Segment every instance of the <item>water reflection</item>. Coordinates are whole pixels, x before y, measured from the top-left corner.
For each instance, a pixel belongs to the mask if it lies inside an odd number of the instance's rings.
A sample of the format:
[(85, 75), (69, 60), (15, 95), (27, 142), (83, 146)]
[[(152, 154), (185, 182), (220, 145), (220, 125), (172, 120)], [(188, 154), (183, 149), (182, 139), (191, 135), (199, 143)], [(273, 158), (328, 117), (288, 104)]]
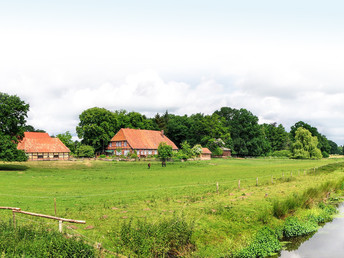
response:
[[(344, 217), (336, 217), (333, 221), (328, 223), (323, 227), (318, 230), (313, 236), (308, 236), (309, 240), (300, 238), (295, 239), (295, 244), (293, 239), (292, 245), (287, 246), (287, 250), (283, 250), (280, 255), (280, 257), (285, 258), (337, 258), (344, 257)], [(344, 214), (344, 205), (339, 206), (339, 214), (342, 215)]]

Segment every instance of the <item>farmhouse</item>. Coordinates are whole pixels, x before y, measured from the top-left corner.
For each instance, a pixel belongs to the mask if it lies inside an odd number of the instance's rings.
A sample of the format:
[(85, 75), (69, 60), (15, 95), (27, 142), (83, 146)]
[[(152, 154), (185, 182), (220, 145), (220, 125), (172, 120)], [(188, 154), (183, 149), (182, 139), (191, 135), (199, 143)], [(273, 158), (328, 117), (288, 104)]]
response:
[(20, 150), (24, 150), (28, 156), (28, 160), (68, 160), (70, 151), (58, 138), (54, 138), (50, 137), (47, 133), (33, 132), (25, 132), (23, 140), (19, 142), (17, 148)]
[(117, 133), (111, 140), (107, 148), (107, 152), (117, 156), (121, 155), (125, 156), (136, 151), (138, 157), (145, 157), (149, 155), (154, 155), (158, 154), (158, 147), (161, 142), (165, 142), (172, 147), (174, 151), (178, 150), (177, 146), (166, 136), (165, 136), (163, 131), (145, 130), (137, 129), (121, 128)]

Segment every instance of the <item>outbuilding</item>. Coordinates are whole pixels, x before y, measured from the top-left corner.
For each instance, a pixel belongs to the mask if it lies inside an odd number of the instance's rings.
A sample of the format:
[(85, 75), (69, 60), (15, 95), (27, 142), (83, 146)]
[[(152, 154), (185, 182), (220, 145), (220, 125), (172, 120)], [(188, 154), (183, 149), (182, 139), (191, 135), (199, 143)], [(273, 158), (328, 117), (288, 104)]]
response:
[(48, 133), (34, 132), (24, 132), (24, 138), (18, 144), (17, 148), (20, 150), (24, 150), (28, 156), (28, 160), (68, 160), (69, 158), (70, 150), (63, 144), (59, 138), (53, 138), (48, 135)]

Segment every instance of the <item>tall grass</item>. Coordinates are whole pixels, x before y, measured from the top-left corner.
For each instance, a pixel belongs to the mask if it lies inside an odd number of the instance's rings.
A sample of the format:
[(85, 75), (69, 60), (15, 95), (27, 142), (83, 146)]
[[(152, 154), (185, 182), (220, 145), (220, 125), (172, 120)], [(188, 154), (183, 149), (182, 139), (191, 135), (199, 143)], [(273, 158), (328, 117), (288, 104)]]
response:
[(67, 238), (58, 232), (41, 227), (25, 226), (21, 226), (14, 229), (11, 223), (0, 222), (0, 251), (1, 257), (96, 257), (96, 253), (94, 248), (75, 238)]
[(151, 223), (144, 220), (138, 220), (135, 225), (130, 221), (127, 223), (123, 223), (120, 232), (120, 244), (133, 252), (139, 257), (150, 257), (173, 256), (181, 256), (184, 251), (189, 251), (193, 246), (192, 238), (193, 230), (193, 223), (186, 222), (183, 217), (178, 217), (174, 216), (173, 218), (164, 220), (156, 223)]

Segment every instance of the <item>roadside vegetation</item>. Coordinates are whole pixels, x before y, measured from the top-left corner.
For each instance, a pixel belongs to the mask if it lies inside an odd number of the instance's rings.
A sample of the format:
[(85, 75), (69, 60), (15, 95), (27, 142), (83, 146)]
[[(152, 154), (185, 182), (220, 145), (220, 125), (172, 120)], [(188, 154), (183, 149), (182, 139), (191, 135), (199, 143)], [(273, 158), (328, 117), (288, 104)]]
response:
[[(77, 236), (91, 246), (101, 243), (103, 255), (113, 256), (117, 254), (135, 257), (148, 257), (173, 255), (178, 256), (214, 257), (233, 256), (258, 252), (262, 254), (276, 252), (278, 245), (274, 239), (281, 240), (281, 237), (292, 236), (294, 231), (311, 232), (317, 223), (330, 219), (327, 202), (343, 189), (343, 161), (339, 159), (305, 160), (297, 160), (271, 158), (267, 159), (217, 159), (209, 161), (167, 162), (167, 167), (161, 167), (161, 162), (151, 162), (151, 168), (147, 169), (147, 162), (83, 161), (53, 162), (30, 162), (25, 164), (27, 170), (1, 170), (0, 206), (18, 207), (23, 210), (45, 214), (54, 215), (54, 197), (57, 204), (57, 216), (71, 219), (86, 220), (87, 225), (81, 225), (64, 223), (64, 234)], [(16, 218), (18, 227), (37, 224), (57, 231), (58, 223), (17, 214)], [(6, 222), (12, 219), (11, 211), (0, 210), (2, 220)], [(314, 221), (314, 225), (307, 225), (301, 230), (293, 226), (304, 221)], [(271, 239), (266, 249), (255, 249), (267, 239)], [(13, 168), (14, 163), (2, 163), (2, 167), (9, 165)]]

